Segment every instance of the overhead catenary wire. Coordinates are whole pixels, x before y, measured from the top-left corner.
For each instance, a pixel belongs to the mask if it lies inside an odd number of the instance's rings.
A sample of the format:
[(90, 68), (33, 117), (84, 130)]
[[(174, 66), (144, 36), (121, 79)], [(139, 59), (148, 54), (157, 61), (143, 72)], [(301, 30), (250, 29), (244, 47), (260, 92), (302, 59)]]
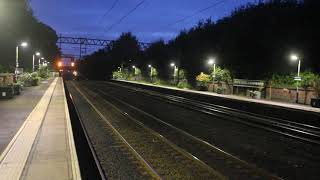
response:
[(178, 20), (173, 23), (169, 24), (169, 26), (172, 26), (179, 23), (184, 22), (184, 21), (193, 17), (198, 14), (208, 10), (217, 6), (225, 2), (226, 1), (228, 0), (221, 0), (217, 2), (214, 2), (216, 3), (210, 5), (210, 6), (204, 8), (197, 11), (192, 14)]
[(105, 32), (108, 32), (117, 25), (121, 23), (123, 20), (129, 16), (141, 6), (145, 1), (146, 0), (143, 0), (141, 1), (132, 9), (117, 21), (108, 27)]
[(115, 0), (111, 6), (103, 15), (99, 21), (98, 24), (102, 23), (103, 19), (114, 9), (117, 4), (118, 4), (119, 0)]

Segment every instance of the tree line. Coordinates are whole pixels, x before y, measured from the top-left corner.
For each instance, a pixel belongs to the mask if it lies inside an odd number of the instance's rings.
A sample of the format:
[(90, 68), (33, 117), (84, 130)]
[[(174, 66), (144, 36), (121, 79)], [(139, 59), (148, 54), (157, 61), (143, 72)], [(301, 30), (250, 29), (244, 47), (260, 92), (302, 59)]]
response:
[(317, 46), (319, 41), (320, 23), (318, 19), (320, 16), (319, 6), (320, 2), (316, 0), (307, 0), (303, 1), (293, 0), (270, 0), (251, 3), (234, 10), (231, 15), (215, 22), (210, 19), (200, 21), (197, 25), (190, 29), (181, 31), (177, 37), (167, 42), (160, 40), (151, 43), (149, 47), (144, 49), (139, 45), (138, 40), (131, 32), (123, 33), (120, 37), (105, 48), (98, 51), (86, 57), (80, 64), (80, 72), (90, 79), (101, 79), (110, 78), (115, 70), (120, 67), (129, 70), (135, 65), (141, 69), (142, 73), (146, 75), (149, 71), (148, 64), (150, 64), (157, 69), (159, 78), (166, 80), (170, 79), (172, 75), (172, 70), (169, 63), (174, 62), (180, 69), (184, 69), (186, 77), (189, 83), (193, 85), (196, 83), (196, 76), (203, 72), (209, 72), (211, 67), (208, 67), (207, 60), (211, 57), (215, 57), (217, 65), (230, 71), (233, 77), (248, 79), (265, 79), (272, 78), (273, 74), (288, 74), (296, 71), (297, 64), (290, 61), (289, 57), (292, 52), (298, 54), (302, 61), (302, 70), (307, 70), (313, 72), (320, 72), (320, 64), (318, 60), (318, 53)]
[(60, 53), (60, 52), (56, 44), (58, 38), (55, 31), (47, 25), (39, 21), (33, 14), (33, 12), (29, 4), (29, 0), (1, 0), (0, 5), (0, 72), (14, 72), (15, 64), (15, 56), (16, 58), (15, 50), (17, 45), (23, 41), (27, 41), (29, 45), (26, 49), (21, 49), (19, 55), (20, 62), (20, 66), (27, 70), (31, 70), (32, 66), (32, 55), (36, 51), (40, 51), (43, 56), (48, 60), (54, 60)]

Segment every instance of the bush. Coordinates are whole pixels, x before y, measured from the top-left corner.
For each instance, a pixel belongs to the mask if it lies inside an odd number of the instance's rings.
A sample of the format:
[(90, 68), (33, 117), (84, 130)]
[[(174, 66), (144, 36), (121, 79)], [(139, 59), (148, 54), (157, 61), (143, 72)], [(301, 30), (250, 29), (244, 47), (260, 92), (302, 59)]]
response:
[(45, 67), (41, 67), (38, 72), (38, 76), (43, 79), (47, 79), (49, 77), (49, 73), (48, 68), (44, 66)]
[(190, 89), (193, 87), (191, 85), (186, 82), (178, 82), (180, 83), (176, 86), (179, 88), (184, 89)]
[(116, 71), (114, 72), (113, 73), (113, 79), (119, 79), (117, 80), (125, 79), (126, 76), (121, 72), (117, 71)]
[(19, 84), (26, 87), (34, 86), (38, 86), (41, 79), (38, 75), (38, 73), (25, 73), (21, 75), (20, 75), (18, 79), (18, 84)]
[(217, 89), (217, 93), (220, 94), (225, 94), (226, 89), (222, 87), (218, 87)]

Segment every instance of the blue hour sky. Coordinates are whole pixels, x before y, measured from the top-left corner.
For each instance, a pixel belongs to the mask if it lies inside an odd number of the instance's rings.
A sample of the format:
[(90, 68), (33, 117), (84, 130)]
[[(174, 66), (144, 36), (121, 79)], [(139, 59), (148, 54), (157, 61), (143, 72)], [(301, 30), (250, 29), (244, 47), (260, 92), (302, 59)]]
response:
[[(131, 31), (137, 36), (140, 41), (149, 42), (160, 39), (168, 40), (175, 37), (181, 30), (190, 28), (196, 24), (199, 20), (211, 17), (215, 21), (230, 14), (235, 8), (250, 2), (254, 2), (254, 0), (144, 0), (55, 0), (31, 0), (31, 6), (36, 17), (56, 30), (57, 32), (67, 36), (80, 36), (96, 38), (115, 39), (123, 32)], [(138, 8), (120, 23), (116, 23), (132, 9), (140, 3), (141, 4)], [(207, 10), (197, 14), (193, 13), (218, 3), (219, 4)], [(179, 23), (174, 23), (188, 16), (193, 16)]]

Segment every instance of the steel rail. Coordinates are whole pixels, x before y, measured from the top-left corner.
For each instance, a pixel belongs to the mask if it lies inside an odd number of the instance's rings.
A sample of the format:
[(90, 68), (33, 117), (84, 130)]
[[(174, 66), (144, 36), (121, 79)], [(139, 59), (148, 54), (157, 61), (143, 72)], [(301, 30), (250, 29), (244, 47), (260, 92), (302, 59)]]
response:
[(153, 177), (156, 179), (162, 179), (160, 175), (156, 172), (148, 162), (134, 149), (129, 143), (120, 133), (109, 121), (94, 104), (88, 98), (76, 85), (72, 82), (73, 87), (78, 91), (78, 93), (82, 95), (82, 96), (87, 102), (96, 112), (100, 117), (102, 119), (106, 122), (106, 123), (112, 130), (121, 140), (135, 157), (136, 157), (139, 162), (142, 163), (152, 176)]
[(66, 96), (70, 96), (65, 98), (67, 98), (67, 102), (69, 99), (70, 105), (72, 105), (74, 108), (75, 112), (78, 117), (80, 124), (85, 136), (87, 142), (93, 157), (96, 165), (99, 172), (99, 174), (102, 180), (107, 180), (107, 178), (99, 160), (96, 152), (94, 148), (90, 138), (88, 134), (88, 132), (84, 124), (83, 123), (82, 119), (78, 110), (76, 106), (75, 105), (73, 97), (69, 91), (67, 86), (65, 85)]
[[(144, 111), (125, 102), (114, 96), (112, 96), (103, 91), (98, 89), (93, 89), (96, 91), (110, 98), (114, 99), (122, 104), (131, 108), (132, 109), (145, 115), (168, 127), (173, 129), (180, 134), (181, 134), (201, 144), (206, 146), (211, 149), (222, 154), (230, 159), (237, 162), (241, 164), (247, 168), (252, 169), (259, 174), (272, 179), (281, 179), (281, 178), (269, 173), (262, 169), (258, 168), (243, 160), (229, 153), (224, 151), (220, 148), (216, 146), (189, 133), (181, 129), (176, 127), (171, 124), (160, 119)], [(190, 153), (189, 153), (193, 158), (203, 163), (202, 161), (194, 156)]]
[(112, 83), (108, 82), (107, 84), (111, 84), (135, 91), (135, 92), (139, 92), (143, 95), (155, 98), (159, 98), (169, 103), (174, 103), (174, 104), (182, 107), (212, 115), (222, 117), (236, 117), (234, 118), (227, 118), (230, 120), (239, 122), (247, 125), (256, 127), (260, 128), (280, 134), (297, 139), (316, 144), (320, 145), (320, 134), (319, 127), (311, 126), (311, 125), (294, 122), (277, 118), (263, 116), (258, 114), (250, 113), (226, 107), (211, 104), (193, 100), (188, 99), (177, 96), (169, 95), (165, 95), (161, 93), (134, 87), (124, 85), (120, 85), (116, 83)]

